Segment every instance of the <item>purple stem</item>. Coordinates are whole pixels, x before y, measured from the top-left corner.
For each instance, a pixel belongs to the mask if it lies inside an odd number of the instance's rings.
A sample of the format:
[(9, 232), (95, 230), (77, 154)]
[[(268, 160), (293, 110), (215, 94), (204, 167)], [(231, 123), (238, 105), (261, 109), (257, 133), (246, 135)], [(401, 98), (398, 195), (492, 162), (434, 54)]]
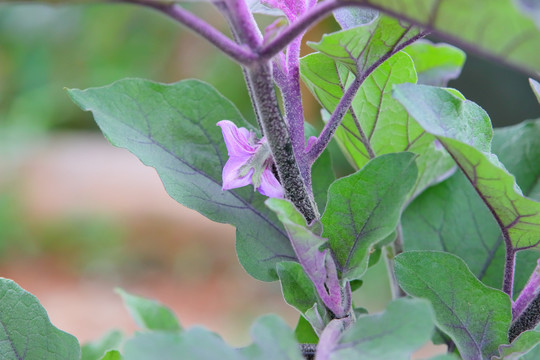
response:
[(283, 68), (276, 67), (276, 82), (281, 90), (285, 114), (295, 156), (297, 162), (306, 187), (310, 192), (312, 191), (311, 178), (311, 163), (306, 159), (305, 148), (304, 116), (300, 86), (300, 76), (299, 63), (301, 42), (303, 33), (288, 46), (285, 61), (281, 63)]
[(505, 267), (503, 281), (503, 286), (502, 290), (509, 296), (512, 301), (513, 297), (513, 286), (514, 278), (515, 264), (516, 252), (512, 245), (509, 236), (508, 238), (508, 242), (506, 242), (506, 250)]
[(306, 31), (318, 21), (324, 18), (332, 11), (342, 6), (338, 0), (325, 0), (312, 8), (300, 16), (274, 39), (262, 47), (259, 54), (262, 58), (271, 59), (285, 48), (296, 38)]
[(350, 323), (350, 319), (347, 318), (343, 319), (334, 319), (330, 321), (323, 331), (320, 337), (317, 345), (316, 352), (315, 360), (329, 360), (332, 352), (338, 344), (340, 337), (343, 331), (347, 328)]
[(471, 43), (462, 40), (454, 36), (438, 30), (433, 27), (431, 16), (427, 22), (419, 21), (395, 11), (390, 10), (378, 4), (374, 4), (368, 0), (326, 0), (321, 2), (301, 16), (296, 22), (287, 28), (269, 43), (263, 46), (259, 54), (266, 59), (270, 59), (283, 49), (295, 38), (301, 33), (307, 30), (317, 22), (322, 19), (334, 10), (345, 7), (368, 7), (382, 12), (392, 17), (422, 28), (428, 32), (436, 35), (442, 41), (450, 43), (462, 49), (479, 55), (491, 61), (501, 63), (506, 66), (526, 74), (530, 77), (534, 78), (538, 78), (538, 74), (518, 65), (514, 64)]
[[(224, 1), (230, 12), (233, 16), (229, 19), (233, 22), (233, 27), (242, 41), (248, 45), (250, 49), (257, 51), (261, 46), (263, 38), (261, 33), (245, 1), (243, 0), (224, 0)], [(259, 59), (258, 63), (263, 63), (260, 58)]]
[(312, 163), (320, 156), (327, 146), (334, 134), (341, 121), (349, 109), (358, 90), (367, 77), (367, 72), (361, 75), (359, 74), (354, 81), (349, 87), (340, 100), (336, 108), (332, 114), (329, 120), (321, 132), (317, 140), (310, 149), (308, 153), (308, 160)]
[(514, 320), (521, 314), (528, 305), (538, 294), (540, 290), (540, 259), (538, 259), (538, 264), (532, 273), (530, 278), (517, 299), (513, 304), (512, 309), (512, 314)]
[(145, 6), (161, 12), (167, 15), (181, 23), (194, 32), (207, 40), (234, 60), (240, 64), (247, 65), (251, 64), (257, 61), (259, 57), (255, 52), (243, 46), (239, 45), (209, 24), (203, 20), (174, 3), (166, 3), (150, 0), (112, 0), (114, 1)]
[[(424, 37), (429, 33), (427, 31), (423, 31), (405, 41), (386, 53), (370, 66), (369, 68), (362, 72), (357, 65), (357, 74), (355, 79), (344, 94), (318, 138), (311, 148), (308, 153), (308, 161), (313, 162), (319, 157), (327, 146), (345, 115), (349, 109), (358, 90), (365, 80), (383, 63), (392, 56), (403, 49), (407, 46)], [(368, 150), (371, 149), (368, 141), (365, 145)]]

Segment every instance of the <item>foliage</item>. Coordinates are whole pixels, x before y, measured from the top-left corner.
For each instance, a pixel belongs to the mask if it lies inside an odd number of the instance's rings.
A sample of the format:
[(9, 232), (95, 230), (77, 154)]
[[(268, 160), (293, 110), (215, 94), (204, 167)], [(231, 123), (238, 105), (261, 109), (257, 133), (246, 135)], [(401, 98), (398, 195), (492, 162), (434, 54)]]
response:
[[(443, 87), (459, 75), (466, 56), (458, 46), (515, 68), (535, 78), (540, 78), (540, 33), (537, 7), (533, 1), (490, 0), (452, 1), (327, 0), (322, 2), (296, 0), (230, 1), (213, 4), (226, 16), (234, 36), (233, 40), (176, 3), (141, 0), (125, 0), (160, 11), (198, 33), (242, 66), (256, 118), (245, 120), (234, 104), (212, 86), (199, 80), (184, 80), (170, 84), (130, 78), (103, 87), (67, 90), (73, 101), (85, 111), (90, 111), (106, 138), (114, 145), (128, 149), (146, 165), (155, 168), (171, 198), (213, 220), (236, 226), (238, 259), (249, 274), (262, 281), (280, 280), (284, 300), (300, 312), (301, 318), (295, 332), (275, 315), (260, 317), (251, 328), (252, 344), (239, 350), (227, 345), (218, 335), (199, 327), (184, 329), (170, 310), (157, 302), (118, 291), (141, 331), (122, 342), (115, 332), (98, 343), (84, 345), (82, 353), (86, 359), (175, 359), (180, 355), (187, 359), (274, 359), (298, 360), (315, 354), (316, 359), (405, 359), (431, 339), (449, 346), (445, 359), (512, 359), (533, 357), (540, 340), (536, 326), (540, 321), (540, 276), (529, 276), (536, 263), (540, 232), (540, 167), (539, 120), (494, 132), (487, 112), (456, 90)], [(52, 327), (36, 299), (8, 280), (1, 283), (7, 300), (0, 307), (5, 338), (0, 353), (5, 357), (22, 358), (34, 351), (71, 359), (78, 358), (80, 348), (72, 337)], [(362, 287), (365, 271), (382, 257), (387, 264), (395, 298), (381, 315), (354, 308), (352, 292)], [(316, 51), (300, 59), (301, 40), (310, 25), (332, 11), (342, 30), (324, 35), (320, 41), (308, 44)], [(300, 80), (304, 82), (322, 107), (323, 128), (318, 132), (305, 125)], [(332, 172), (327, 148), (334, 135), (342, 152), (356, 171), (337, 179)], [(281, 17), (261, 33), (252, 12)], [(273, 179), (271, 198), (265, 199), (261, 177)], [(421, 39), (431, 32), (451, 44), (435, 44)], [(540, 84), (531, 78), (531, 88), (540, 100)], [(261, 193), (237, 187), (252, 183)], [(38, 337), (27, 346), (23, 339)]]

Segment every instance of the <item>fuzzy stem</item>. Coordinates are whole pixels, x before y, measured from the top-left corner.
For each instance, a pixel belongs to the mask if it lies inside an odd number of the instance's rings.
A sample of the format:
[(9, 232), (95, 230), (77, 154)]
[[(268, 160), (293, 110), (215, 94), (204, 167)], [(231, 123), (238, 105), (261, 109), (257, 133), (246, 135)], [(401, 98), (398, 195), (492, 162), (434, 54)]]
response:
[(540, 292), (532, 300), (519, 316), (515, 319), (510, 328), (508, 336), (510, 343), (518, 336), (525, 331), (533, 329), (537, 326), (540, 321)]
[(150, 0), (113, 0), (113, 1), (138, 5), (145, 6), (161, 12), (176, 20), (200, 36), (204, 38), (238, 63), (246, 65), (250, 64), (258, 59), (258, 55), (246, 47), (239, 45), (219, 31), (211, 25), (174, 3), (167, 3)]
[(361, 76), (357, 76), (353, 83), (349, 87), (340, 100), (336, 108), (333, 112), (329, 120), (321, 132), (315, 144), (309, 149), (308, 156), (309, 161), (314, 162), (322, 153), (327, 146), (345, 115), (349, 109), (358, 90), (367, 77), (363, 75)]
[[(263, 135), (267, 138), (278, 173), (280, 181), (285, 191), (285, 197), (293, 203), (309, 223), (320, 217), (315, 201), (310, 191), (306, 186), (295, 157), (290, 135), (286, 124), (280, 112), (273, 80), (271, 62), (259, 60), (249, 66), (244, 66), (248, 86)], [(237, 34), (239, 40), (249, 45), (254, 52), (258, 52), (262, 37), (252, 16), (243, 0), (227, 0), (228, 16), (233, 28), (233, 33)]]
[(232, 21), (232, 25), (243, 43), (247, 44), (251, 49), (257, 51), (261, 46), (263, 38), (261, 33), (245, 1), (243, 0), (223, 0), (232, 16), (230, 17), (230, 21)]
[(280, 113), (271, 75), (271, 65), (268, 63), (247, 68), (247, 75), (252, 88), (255, 101), (255, 107), (262, 124), (262, 130), (268, 141), (278, 172), (281, 183), (285, 191), (286, 198), (290, 200), (304, 216), (308, 223), (320, 217), (312, 195), (306, 188), (294, 156), (293, 148), (287, 127)]
[(540, 258), (536, 267), (533, 271), (530, 278), (517, 299), (513, 304), (512, 309), (513, 319), (515, 320), (524, 310), (531, 301), (538, 295), (540, 288)]
[(509, 296), (512, 301), (513, 297), (513, 287), (515, 266), (515, 262), (516, 252), (511, 243), (511, 241), (509, 247), (508, 244), (510, 242), (506, 242), (507, 246), (506, 247), (506, 253), (504, 273), (502, 290)]

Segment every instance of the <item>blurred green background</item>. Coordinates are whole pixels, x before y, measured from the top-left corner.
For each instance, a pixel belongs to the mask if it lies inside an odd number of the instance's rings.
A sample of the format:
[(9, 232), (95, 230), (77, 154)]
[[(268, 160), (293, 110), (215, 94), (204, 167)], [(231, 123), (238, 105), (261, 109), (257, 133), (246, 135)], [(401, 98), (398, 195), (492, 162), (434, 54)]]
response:
[[(293, 325), (297, 316), (282, 302), (278, 284), (261, 284), (244, 274), (234, 255), (233, 230), (226, 228), (226, 236), (219, 230), (209, 233), (191, 228), (210, 226), (202, 220), (182, 220), (165, 214), (172, 207), (157, 178), (150, 169), (141, 176), (136, 169), (144, 167), (105, 143), (90, 115), (83, 112), (70, 101), (63, 88), (84, 88), (107, 85), (121, 78), (137, 77), (172, 83), (187, 78), (197, 78), (209, 82), (234, 103), (248, 120), (253, 116), (240, 68), (208, 44), (155, 11), (124, 5), (99, 5), (55, 7), (27, 5), (0, 5), (0, 276), (10, 276), (39, 297), (58, 326), (86, 340), (97, 336), (96, 332), (117, 325), (129, 329), (126, 318), (110, 316), (110, 311), (95, 309), (87, 312), (100, 320), (93, 332), (87, 318), (75, 317), (93, 305), (116, 307), (114, 298), (104, 305), (92, 297), (108, 298), (114, 285), (122, 285), (163, 301), (188, 317), (194, 306), (207, 315), (189, 318), (187, 322), (200, 322), (231, 334), (228, 338), (240, 343), (246, 340), (248, 325), (258, 313), (279, 312)], [(450, 83), (487, 110), (497, 127), (540, 116), (540, 108), (530, 90), (525, 76), (470, 55), (460, 79)], [(371, 270), (357, 297), (358, 304), (373, 310), (382, 309), (389, 298), (383, 262)], [(192, 6), (195, 12), (224, 30), (224, 21), (208, 6)], [(306, 40), (318, 41), (322, 32), (338, 30), (332, 19), (328, 19), (307, 34)], [(306, 117), (320, 127), (317, 103), (305, 91)], [(134, 185), (132, 193), (106, 192), (109, 185), (120, 189)], [(68, 301), (81, 303), (66, 315)], [(128, 173), (121, 184), (114, 183), (114, 178)], [(81, 297), (72, 298), (65, 294), (78, 290)], [(216, 303), (197, 302), (205, 296)], [(219, 290), (229, 298), (220, 300)], [(129, 203), (139, 195), (142, 201)], [(80, 288), (81, 281), (92, 286)]]

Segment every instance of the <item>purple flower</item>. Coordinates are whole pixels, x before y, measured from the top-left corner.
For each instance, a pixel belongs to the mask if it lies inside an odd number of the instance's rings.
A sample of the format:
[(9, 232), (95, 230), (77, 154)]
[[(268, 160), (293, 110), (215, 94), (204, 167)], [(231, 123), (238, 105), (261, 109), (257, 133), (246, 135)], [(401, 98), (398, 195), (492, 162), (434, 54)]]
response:
[(283, 188), (272, 171), (273, 161), (269, 147), (265, 138), (259, 140), (253, 132), (243, 128), (238, 128), (233, 122), (226, 120), (222, 120), (216, 124), (221, 128), (226, 146), (228, 151), (229, 158), (223, 169), (222, 177), (223, 181), (222, 189), (227, 190), (241, 187), (253, 184), (254, 188), (262, 194), (269, 197), (283, 198), (284, 194)]

